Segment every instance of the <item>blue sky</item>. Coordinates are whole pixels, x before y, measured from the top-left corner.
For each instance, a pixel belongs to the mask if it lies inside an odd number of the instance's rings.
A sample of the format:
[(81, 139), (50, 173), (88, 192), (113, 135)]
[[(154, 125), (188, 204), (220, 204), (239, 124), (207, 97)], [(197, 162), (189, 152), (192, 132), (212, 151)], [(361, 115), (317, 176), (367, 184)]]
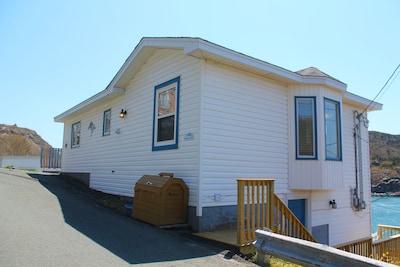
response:
[[(33, 129), (54, 147), (62, 147), (63, 124), (54, 122), (53, 118), (68, 109), (104, 89), (112, 79), (142, 37), (167, 37), (172, 36), (199, 37), (220, 45), (293, 71), (313, 66), (346, 83), (350, 92), (373, 100), (400, 62), (399, 35), (400, 15), (400, 1), (395, 0), (377, 1), (368, 0), (358, 1), (339, 0), (331, 1), (255, 1), (251, 0), (241, 1), (230, 0), (208, 1), (169, 0), (129, 1), (71, 0), (67, 1), (37, 0), (0, 0), (0, 98), (0, 123), (12, 124)], [(391, 134), (400, 134), (399, 111), (397, 107), (400, 97), (400, 78), (396, 77), (377, 99), (383, 105), (383, 110), (369, 114), (370, 129)]]

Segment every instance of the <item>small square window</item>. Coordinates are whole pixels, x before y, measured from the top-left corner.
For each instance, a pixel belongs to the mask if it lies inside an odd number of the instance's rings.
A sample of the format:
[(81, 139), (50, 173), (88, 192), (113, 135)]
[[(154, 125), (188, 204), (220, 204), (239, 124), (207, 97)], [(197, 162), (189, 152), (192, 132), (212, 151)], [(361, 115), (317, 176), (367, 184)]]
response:
[(174, 149), (178, 147), (178, 135), (179, 97), (180, 77), (176, 78), (166, 82), (155, 87), (154, 104), (154, 115), (153, 119), (154, 123), (153, 128), (153, 145), (152, 149), (153, 151), (157, 150)]
[(110, 135), (111, 131), (111, 109), (104, 111), (103, 118), (103, 136)]
[(80, 139), (81, 123), (79, 122), (75, 122), (77, 123), (72, 124), (71, 131), (71, 146), (72, 148), (79, 147), (80, 145)]

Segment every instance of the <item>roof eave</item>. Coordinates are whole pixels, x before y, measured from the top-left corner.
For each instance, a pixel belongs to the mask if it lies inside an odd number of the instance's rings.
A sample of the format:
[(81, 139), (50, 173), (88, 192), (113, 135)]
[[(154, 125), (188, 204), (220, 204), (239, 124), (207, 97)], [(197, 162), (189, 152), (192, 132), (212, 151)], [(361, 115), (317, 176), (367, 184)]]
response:
[(119, 95), (123, 95), (126, 91), (122, 88), (114, 87), (110, 87), (89, 98), (75, 106), (62, 113), (55, 117), (54, 116), (54, 121), (57, 122), (63, 122), (74, 113), (80, 110), (109, 97), (117, 96)]
[(383, 104), (376, 102), (360, 96), (356, 95), (352, 93), (346, 92), (343, 96), (343, 100), (344, 102), (348, 102), (356, 105), (364, 109), (366, 109), (367, 112), (371, 111), (375, 111), (382, 110)]

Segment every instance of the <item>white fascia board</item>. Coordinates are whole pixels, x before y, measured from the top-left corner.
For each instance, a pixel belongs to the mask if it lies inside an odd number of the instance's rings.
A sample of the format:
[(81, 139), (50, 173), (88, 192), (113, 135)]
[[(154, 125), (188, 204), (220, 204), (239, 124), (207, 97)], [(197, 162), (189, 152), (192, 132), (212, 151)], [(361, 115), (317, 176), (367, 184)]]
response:
[(375, 102), (366, 98), (359, 96), (349, 92), (346, 92), (343, 96), (343, 101), (352, 103), (364, 108), (368, 107), (368, 110), (366, 111), (373, 111), (382, 110), (383, 105), (381, 103)]
[(87, 99), (73, 107), (53, 118), (55, 122), (64, 122), (65, 118), (66, 118), (76, 112), (84, 108), (94, 104), (98, 102), (106, 97), (114, 95), (120, 95), (125, 93), (125, 89), (116, 87), (112, 87), (106, 89)]
[(301, 82), (301, 78), (298, 74), (293, 72), (269, 63), (246, 55), (224, 47), (217, 45), (201, 39), (194, 39), (198, 42), (197, 46), (193, 45), (190, 47), (186, 47), (185, 53), (189, 54), (197, 49), (222, 57), (227, 59), (259, 69), (263, 71), (277, 75), (290, 80), (294, 82)]
[(201, 39), (194, 39), (198, 44), (192, 43), (185, 45), (185, 53), (189, 54), (197, 50), (201, 50), (230, 60), (238, 63), (247, 65), (251, 67), (256, 68), (269, 74), (272, 74), (281, 77), (289, 83), (318, 84), (325, 85), (346, 92), (347, 85), (337, 80), (327, 77), (308, 76), (299, 74), (283, 68), (261, 60), (240, 53), (235, 51), (209, 42)]

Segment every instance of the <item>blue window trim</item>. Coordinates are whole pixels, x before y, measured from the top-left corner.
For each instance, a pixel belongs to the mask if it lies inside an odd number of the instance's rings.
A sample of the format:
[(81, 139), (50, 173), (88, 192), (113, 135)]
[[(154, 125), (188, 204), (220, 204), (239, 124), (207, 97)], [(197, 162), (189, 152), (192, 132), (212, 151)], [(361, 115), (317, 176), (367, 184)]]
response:
[[(156, 86), (155, 85), (154, 94), (154, 101), (153, 120), (153, 124), (152, 145), (152, 151), (166, 150), (173, 149), (177, 149), (178, 147), (179, 125), (179, 106), (180, 84), (180, 76), (165, 82)], [(175, 121), (175, 142), (172, 144), (164, 145), (160, 144), (156, 144), (155, 140), (157, 132), (156, 128), (157, 118), (157, 112), (156, 107), (157, 107), (156, 103), (157, 99), (157, 90), (161, 88), (166, 87), (171, 84), (174, 84), (172, 83), (177, 83), (176, 90), (176, 100)]]
[[(80, 133), (81, 131), (81, 122), (79, 121), (74, 123), (71, 126), (71, 148), (76, 148), (80, 147), (81, 139)], [(74, 145), (73, 142), (73, 137), (74, 125), (77, 125), (78, 124), (80, 125), (79, 136), (79, 143), (78, 145)]]
[[(324, 114), (325, 142), (325, 156), (326, 160), (335, 161), (342, 161), (342, 151), (343, 153), (342, 146), (342, 127), (341, 110), (341, 106), (339, 101), (324, 97)], [(337, 124), (338, 129), (337, 129), (339, 133), (338, 132), (339, 150), (339, 157), (337, 158), (330, 158), (327, 156), (326, 143), (326, 126), (325, 107), (325, 102), (328, 101), (337, 104), (338, 126)]]
[[(111, 134), (111, 109), (108, 109), (104, 111), (103, 114), (103, 129), (102, 134), (103, 136), (107, 136)], [(110, 112), (108, 113), (110, 113), (110, 131), (109, 133), (105, 133), (105, 119), (106, 113)]]
[[(318, 160), (318, 141), (317, 124), (317, 120), (316, 97), (314, 96), (295, 96), (294, 107), (295, 105), (295, 126), (296, 152), (296, 160)], [(297, 100), (300, 99), (313, 99), (314, 107), (314, 131), (315, 135), (314, 139), (315, 155), (310, 157), (308, 156), (303, 156), (299, 155), (298, 146), (298, 131), (297, 112), (298, 114), (297, 107)]]

